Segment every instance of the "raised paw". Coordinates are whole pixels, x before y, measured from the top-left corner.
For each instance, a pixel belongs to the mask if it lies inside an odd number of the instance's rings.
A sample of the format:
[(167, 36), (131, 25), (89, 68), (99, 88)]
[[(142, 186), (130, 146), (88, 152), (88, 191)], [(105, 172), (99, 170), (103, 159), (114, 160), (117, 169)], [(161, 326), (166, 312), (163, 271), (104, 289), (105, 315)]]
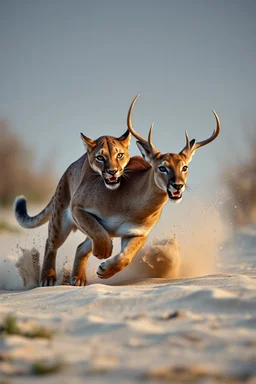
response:
[(124, 268), (129, 264), (129, 259), (123, 257), (123, 258), (118, 255), (113, 258), (100, 264), (98, 268), (97, 273), (98, 277), (102, 279), (106, 279), (111, 277), (120, 271)]
[(110, 257), (112, 253), (113, 248), (113, 244), (111, 238), (109, 237), (110, 238), (103, 239), (103, 238), (93, 242), (93, 255), (97, 257), (99, 259), (106, 259)]
[(81, 277), (83, 276), (72, 276), (70, 280), (70, 284), (73, 286), (86, 286), (86, 280), (85, 276)]

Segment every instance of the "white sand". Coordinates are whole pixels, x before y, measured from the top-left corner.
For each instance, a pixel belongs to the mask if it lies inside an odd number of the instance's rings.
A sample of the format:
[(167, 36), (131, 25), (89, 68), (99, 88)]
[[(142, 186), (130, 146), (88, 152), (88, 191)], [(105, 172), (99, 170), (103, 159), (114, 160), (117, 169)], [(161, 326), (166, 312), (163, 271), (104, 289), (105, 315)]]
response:
[[(37, 252), (34, 252), (34, 268), (32, 264), (33, 254), (31, 250), (34, 246), (42, 255), (47, 228), (25, 231), (18, 235), (1, 234), (0, 263), (0, 324), (8, 314), (15, 314), (21, 329), (30, 330), (38, 325), (55, 330), (52, 340), (5, 335), (0, 341), (0, 383), (10, 375), (10, 383), (136, 383), (146, 382), (155, 383), (256, 383), (256, 265), (255, 257), (256, 241), (256, 227), (245, 228), (233, 237), (228, 236), (215, 210), (211, 208), (198, 211), (198, 207), (190, 210), (192, 220), (184, 221), (181, 216), (179, 223), (170, 233), (161, 230), (169, 219), (170, 208), (160, 221), (160, 226), (155, 232), (159, 237), (147, 245), (132, 264), (114, 278), (104, 281), (97, 279), (95, 273), (99, 262), (92, 256), (88, 268), (89, 286), (80, 288), (63, 285), (45, 288), (32, 288), (38, 284)], [(58, 265), (58, 283), (62, 280), (63, 264), (69, 272), (75, 248), (84, 236), (77, 233), (59, 250)], [(48, 364), (59, 362), (65, 363), (59, 371), (42, 377), (31, 373), (33, 364), (42, 361)], [(23, 272), (23, 280), (15, 266), (18, 256), (23, 254), (19, 267)], [(26, 248), (30, 251), (21, 252), (18, 247)], [(197, 214), (196, 227), (194, 222), (195, 209)], [(25, 279), (27, 291), (22, 286)], [(175, 232), (178, 239), (172, 239)]]

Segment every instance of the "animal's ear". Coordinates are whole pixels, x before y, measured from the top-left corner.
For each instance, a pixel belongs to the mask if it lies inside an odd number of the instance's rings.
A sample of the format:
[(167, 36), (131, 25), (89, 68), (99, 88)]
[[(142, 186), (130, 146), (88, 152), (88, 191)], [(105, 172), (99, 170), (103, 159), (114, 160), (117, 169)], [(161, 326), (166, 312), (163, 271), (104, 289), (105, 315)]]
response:
[(130, 144), (131, 136), (131, 134), (129, 130), (127, 128), (127, 130), (123, 135), (118, 138), (118, 140), (122, 142), (122, 145), (124, 145), (124, 147), (128, 148)]
[(145, 144), (139, 141), (136, 142), (136, 143), (142, 155), (142, 156), (144, 159), (145, 160), (151, 164), (152, 164), (153, 157), (151, 152)]
[(188, 164), (189, 163), (190, 163), (192, 159), (192, 157), (195, 153), (196, 148), (195, 147), (195, 143), (196, 143), (195, 139), (192, 140), (187, 142), (189, 143), (186, 146), (180, 153), (181, 154), (185, 155)]
[(82, 133), (80, 134), (83, 141), (89, 153), (90, 152), (96, 147), (96, 142), (93, 140), (87, 137)]

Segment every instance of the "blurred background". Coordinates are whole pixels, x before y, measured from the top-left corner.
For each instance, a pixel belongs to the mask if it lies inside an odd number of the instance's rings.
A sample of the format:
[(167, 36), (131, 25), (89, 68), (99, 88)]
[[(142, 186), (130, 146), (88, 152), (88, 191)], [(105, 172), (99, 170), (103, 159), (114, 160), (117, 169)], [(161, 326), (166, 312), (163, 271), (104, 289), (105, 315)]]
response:
[[(151, 122), (155, 122), (153, 141), (161, 152), (176, 152), (181, 150), (185, 143), (184, 130), (188, 130), (191, 139), (203, 140), (211, 134), (216, 122), (210, 109), (217, 111), (221, 121), (221, 134), (215, 142), (197, 152), (190, 167), (189, 183), (192, 191), (184, 196), (184, 202), (177, 206), (169, 204), (165, 216), (176, 222), (188, 212), (193, 201), (203, 202), (204, 206), (215, 205), (231, 227), (256, 222), (256, 77), (255, 73), (256, 63), (256, 4), (254, 0), (179, 0), (137, 1), (109, 0), (64, 0), (60, 1), (48, 0), (0, 0), (0, 85), (0, 168), (1, 172), (0, 199), (1, 207), (10, 212), (15, 195), (23, 194), (32, 202), (47, 201), (54, 192), (57, 182), (69, 164), (81, 156), (84, 150), (80, 136), (81, 131), (92, 138), (108, 134), (119, 137), (126, 129), (126, 116), (130, 103), (137, 93), (141, 94), (135, 108), (133, 118), (134, 126), (140, 134), (146, 136)], [(139, 154), (134, 139), (130, 148), (132, 155)], [(8, 226), (2, 217), (0, 230), (6, 230)]]

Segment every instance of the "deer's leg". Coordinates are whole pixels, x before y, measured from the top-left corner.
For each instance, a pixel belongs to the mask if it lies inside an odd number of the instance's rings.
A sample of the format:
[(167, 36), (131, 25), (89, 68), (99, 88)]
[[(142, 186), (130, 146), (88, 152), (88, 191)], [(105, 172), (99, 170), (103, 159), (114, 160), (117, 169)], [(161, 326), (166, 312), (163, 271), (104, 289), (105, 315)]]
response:
[(121, 245), (121, 252), (114, 257), (100, 264), (98, 268), (97, 274), (99, 278), (105, 279), (111, 277), (120, 271), (128, 265), (132, 260), (136, 254), (144, 244), (146, 240), (146, 236), (139, 236), (135, 237), (123, 237)]
[(91, 240), (88, 236), (85, 241), (80, 244), (77, 248), (71, 276), (70, 283), (71, 285), (76, 286), (85, 286), (86, 284), (86, 265), (89, 257), (92, 251), (92, 242)]

